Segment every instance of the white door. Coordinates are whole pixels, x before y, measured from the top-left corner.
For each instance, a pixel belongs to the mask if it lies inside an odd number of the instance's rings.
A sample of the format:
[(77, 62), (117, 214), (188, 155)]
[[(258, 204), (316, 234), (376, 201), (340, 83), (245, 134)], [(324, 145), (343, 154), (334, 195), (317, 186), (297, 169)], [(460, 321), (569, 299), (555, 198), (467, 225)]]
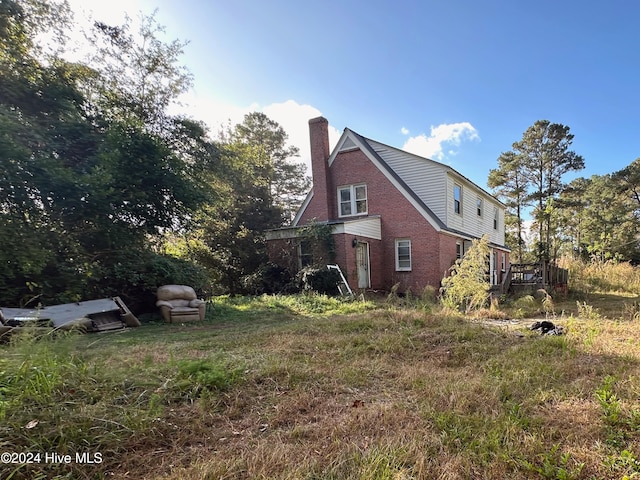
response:
[(362, 242), (358, 242), (356, 248), (357, 276), (358, 274), (358, 288), (370, 288), (369, 256), (369, 247), (368, 243)]
[(498, 281), (498, 267), (497, 269), (498, 258), (497, 253), (492, 248), (490, 255), (490, 277), (491, 285), (497, 285)]

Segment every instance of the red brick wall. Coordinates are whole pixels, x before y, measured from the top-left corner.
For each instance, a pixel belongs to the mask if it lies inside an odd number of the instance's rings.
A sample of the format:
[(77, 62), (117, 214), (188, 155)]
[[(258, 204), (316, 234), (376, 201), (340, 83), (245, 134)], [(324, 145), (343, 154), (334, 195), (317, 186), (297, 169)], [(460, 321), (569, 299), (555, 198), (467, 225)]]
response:
[(310, 139), (310, 149), (311, 153), (314, 196), (312, 209), (314, 214), (308, 219), (316, 218), (320, 221), (326, 220), (330, 215), (330, 205), (326, 203), (331, 197), (330, 193), (333, 189), (331, 179), (328, 173), (328, 160), (330, 153), (328, 131), (328, 121), (322, 117), (317, 117), (309, 121)]
[[(368, 215), (379, 215), (381, 219), (382, 240), (358, 239), (369, 243), (371, 288), (388, 290), (396, 284), (400, 285), (400, 291), (410, 290), (418, 294), (427, 284), (437, 288), (456, 258), (456, 236), (437, 232), (431, 225), (396, 188), (386, 176), (360, 150), (338, 153), (329, 169), (329, 174), (326, 182), (320, 181), (320, 188), (314, 184), (314, 195), (300, 219), (299, 225), (304, 225), (314, 218), (319, 221), (352, 219), (357, 217), (338, 218), (337, 187), (363, 183), (367, 184)], [(352, 288), (358, 287), (355, 249), (352, 245), (353, 235), (340, 234), (335, 236), (336, 244), (336, 259)], [(395, 239), (411, 239), (412, 270), (408, 272), (395, 271)], [(323, 196), (325, 189), (328, 197)]]
[[(444, 264), (455, 260), (455, 239), (451, 242), (452, 237), (440, 235), (366, 156), (363, 152), (357, 150), (338, 154), (330, 168), (330, 173), (332, 188), (329, 192), (329, 218), (319, 217), (324, 202), (314, 190), (314, 196), (301, 218), (300, 225), (305, 224), (314, 217), (320, 220), (339, 220), (337, 206), (337, 190), (339, 186), (361, 183), (367, 183), (368, 215), (381, 215), (382, 241), (363, 238), (359, 240), (369, 242), (371, 282), (371, 288), (387, 290), (399, 282), (401, 291), (410, 288), (413, 292), (420, 291), (428, 283), (438, 288), (442, 276)], [(337, 259), (353, 289), (357, 284), (357, 275), (355, 251), (351, 244), (353, 238), (348, 235), (338, 235), (336, 239)], [(407, 238), (411, 239), (412, 255), (412, 272), (396, 272), (395, 263), (395, 238)], [(446, 247), (446, 252), (441, 252), (442, 245)]]

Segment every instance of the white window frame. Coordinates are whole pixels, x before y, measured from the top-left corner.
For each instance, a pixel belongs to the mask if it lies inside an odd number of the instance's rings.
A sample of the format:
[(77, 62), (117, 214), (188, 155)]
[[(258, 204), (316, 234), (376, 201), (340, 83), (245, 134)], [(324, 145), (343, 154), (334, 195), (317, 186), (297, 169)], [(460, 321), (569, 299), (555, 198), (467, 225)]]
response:
[(457, 241), (456, 244), (456, 259), (459, 260), (463, 258), (464, 254), (464, 249), (463, 242), (461, 241)]
[(462, 195), (463, 197), (462, 189), (462, 185), (454, 183), (453, 190), (453, 207), (454, 213), (459, 214), (457, 215), (462, 215)]
[(493, 226), (494, 230), (498, 230), (499, 222), (499, 209), (496, 207), (494, 207), (494, 211)]
[[(338, 187), (337, 191), (338, 209), (338, 217), (345, 217), (361, 215), (366, 215), (368, 212), (368, 193), (366, 184), (352, 184), (354, 185), (349, 185)], [(349, 191), (349, 200), (342, 201), (342, 191)], [(356, 198), (358, 189), (364, 189), (364, 198)], [(358, 212), (358, 203), (364, 202), (365, 210), (361, 212)], [(343, 213), (343, 205), (349, 205), (350, 213)]]
[(483, 211), (483, 199), (480, 197), (478, 197), (477, 200), (477, 213), (478, 217), (482, 217)]
[[(407, 238), (399, 238), (395, 240), (395, 261), (396, 271), (412, 271), (412, 257), (411, 240)], [(408, 258), (400, 259), (400, 248), (408, 248)], [(408, 261), (408, 266), (405, 262), (404, 266), (400, 263)]]

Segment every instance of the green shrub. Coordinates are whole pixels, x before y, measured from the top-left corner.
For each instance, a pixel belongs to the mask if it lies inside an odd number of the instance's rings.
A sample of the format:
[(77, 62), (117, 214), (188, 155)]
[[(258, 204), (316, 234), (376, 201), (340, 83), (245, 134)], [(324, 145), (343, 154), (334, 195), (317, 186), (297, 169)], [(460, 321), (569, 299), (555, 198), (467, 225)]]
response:
[(245, 293), (253, 295), (285, 293), (294, 293), (299, 290), (299, 286), (294, 284), (292, 276), (288, 269), (282, 266), (271, 263), (267, 263), (261, 267), (255, 272), (242, 278), (242, 286)]
[(341, 282), (339, 271), (332, 269), (308, 267), (299, 272), (299, 277), (302, 285), (302, 289), (306, 291), (314, 291), (323, 294), (332, 295), (336, 295), (339, 293), (338, 286)]
[(205, 270), (189, 261), (166, 255), (162, 255), (151, 252), (121, 252), (114, 252), (101, 260), (91, 268), (83, 299), (90, 299), (120, 296), (134, 313), (155, 311), (156, 291), (159, 286), (170, 284), (185, 284), (194, 288), (199, 297), (209, 296), (211, 287), (209, 279)]

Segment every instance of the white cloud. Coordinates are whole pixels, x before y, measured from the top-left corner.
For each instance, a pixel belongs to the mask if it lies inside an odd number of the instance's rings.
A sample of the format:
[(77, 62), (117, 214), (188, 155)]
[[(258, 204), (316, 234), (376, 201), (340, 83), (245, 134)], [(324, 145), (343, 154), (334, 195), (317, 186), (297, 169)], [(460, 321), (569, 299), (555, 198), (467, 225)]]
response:
[(401, 131), (402, 135), (408, 135), (410, 132), (407, 128), (403, 127), (402, 126)]
[[(219, 131), (229, 124), (233, 126), (242, 122), (245, 115), (255, 111), (262, 112), (282, 126), (288, 136), (288, 144), (299, 148), (300, 157), (295, 160), (305, 163), (307, 170), (307, 175), (311, 176), (310, 142), (308, 120), (322, 115), (319, 109), (307, 104), (300, 104), (293, 100), (262, 106), (256, 103), (244, 107), (201, 96), (192, 91), (182, 97), (183, 105), (178, 111), (186, 112), (195, 119), (202, 121), (210, 127), (211, 137), (216, 138)], [(331, 149), (336, 145), (341, 135), (341, 131), (329, 125), (329, 140)]]
[[(321, 116), (321, 112), (313, 106), (305, 104), (302, 105), (292, 100), (288, 100), (282, 103), (275, 103), (262, 108), (262, 112), (272, 119), (279, 123), (287, 133), (289, 137), (289, 144), (298, 147), (300, 151), (300, 156), (299, 161), (304, 162), (307, 167), (307, 174), (311, 176), (310, 142), (308, 120)], [(341, 136), (341, 132), (329, 124), (329, 136), (330, 150), (334, 147)]]
[[(445, 124), (431, 127), (429, 135), (423, 134), (409, 138), (402, 147), (405, 151), (428, 158), (438, 160), (442, 160), (445, 156), (444, 148), (452, 146), (459, 146), (462, 141), (467, 141), (480, 140), (477, 130), (468, 122), (459, 122), (461, 123)], [(455, 150), (449, 148), (446, 155), (455, 155)]]

